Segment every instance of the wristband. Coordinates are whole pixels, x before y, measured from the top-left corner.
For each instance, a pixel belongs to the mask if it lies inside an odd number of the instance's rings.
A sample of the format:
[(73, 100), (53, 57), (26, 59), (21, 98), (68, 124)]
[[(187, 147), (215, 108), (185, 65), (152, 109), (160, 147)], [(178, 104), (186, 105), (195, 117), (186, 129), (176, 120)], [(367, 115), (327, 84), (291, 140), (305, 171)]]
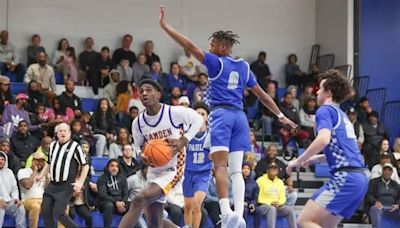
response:
[(280, 119), (285, 117), (285, 115), (281, 112), (275, 116), (279, 117), (277, 118)]

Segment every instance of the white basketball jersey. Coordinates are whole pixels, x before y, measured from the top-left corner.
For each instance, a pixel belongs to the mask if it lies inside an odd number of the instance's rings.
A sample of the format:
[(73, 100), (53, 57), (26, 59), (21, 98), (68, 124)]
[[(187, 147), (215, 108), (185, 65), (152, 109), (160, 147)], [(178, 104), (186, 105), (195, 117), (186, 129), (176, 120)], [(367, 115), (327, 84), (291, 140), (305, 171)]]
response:
[[(146, 111), (141, 112), (137, 118), (137, 127), (140, 131), (136, 133), (139, 134), (144, 138), (143, 142), (140, 146), (142, 150), (144, 144), (151, 140), (158, 139), (177, 139), (181, 138), (182, 132), (182, 128), (181, 124), (177, 123), (173, 123), (173, 119), (171, 115), (171, 109), (174, 107), (167, 105), (163, 104), (159, 113), (154, 116), (150, 116), (145, 113)], [(169, 161), (168, 164), (162, 167), (155, 168), (153, 167), (149, 167), (149, 171), (156, 172), (160, 172), (177, 168), (177, 155), (175, 155), (174, 158)]]

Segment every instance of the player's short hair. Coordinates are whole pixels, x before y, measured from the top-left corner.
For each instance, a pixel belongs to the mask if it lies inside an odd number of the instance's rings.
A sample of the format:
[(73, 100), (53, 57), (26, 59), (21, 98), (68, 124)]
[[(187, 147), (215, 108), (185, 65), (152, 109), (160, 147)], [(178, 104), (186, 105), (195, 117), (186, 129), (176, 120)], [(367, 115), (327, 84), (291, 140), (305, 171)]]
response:
[(209, 40), (211, 39), (215, 39), (215, 40), (223, 42), (229, 46), (231, 47), (235, 44), (240, 44), (239, 40), (238, 42), (239, 36), (239, 35), (234, 33), (231, 31), (224, 31), (220, 30), (213, 33), (209, 38)]
[(142, 85), (147, 84), (149, 84), (154, 87), (154, 88), (160, 92), (164, 91), (163, 90), (162, 86), (157, 82), (149, 78), (144, 78), (144, 79), (140, 81), (139, 85), (139, 89)]
[(209, 107), (206, 103), (199, 101), (200, 102), (196, 102), (193, 106), (193, 109), (196, 110), (200, 108), (205, 110), (209, 116), (210, 111)]
[(340, 71), (332, 69), (320, 74), (319, 77), (320, 82), (325, 79), (323, 86), (325, 90), (329, 90), (332, 94), (332, 98), (335, 102), (340, 103), (348, 99), (351, 95), (353, 90), (349, 82), (349, 81)]

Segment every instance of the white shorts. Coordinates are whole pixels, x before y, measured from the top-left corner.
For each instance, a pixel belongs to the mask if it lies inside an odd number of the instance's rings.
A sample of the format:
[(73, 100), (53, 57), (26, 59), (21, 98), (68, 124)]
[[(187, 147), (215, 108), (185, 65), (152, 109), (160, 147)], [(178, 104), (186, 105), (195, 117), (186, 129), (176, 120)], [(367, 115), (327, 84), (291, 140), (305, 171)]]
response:
[(171, 168), (170, 170), (158, 172), (159, 171), (153, 171), (149, 170), (148, 175), (147, 173), (148, 183), (154, 183), (158, 185), (163, 190), (164, 194), (157, 202), (162, 203), (166, 203), (165, 196), (177, 185), (182, 182), (183, 178), (183, 175), (178, 175), (174, 168)]

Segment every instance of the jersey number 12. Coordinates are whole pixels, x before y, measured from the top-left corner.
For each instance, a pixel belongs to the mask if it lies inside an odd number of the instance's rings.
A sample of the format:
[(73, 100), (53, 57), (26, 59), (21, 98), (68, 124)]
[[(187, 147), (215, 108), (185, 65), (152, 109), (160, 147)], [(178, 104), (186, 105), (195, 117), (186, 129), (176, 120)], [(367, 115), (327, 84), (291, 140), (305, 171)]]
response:
[(193, 163), (196, 164), (200, 164), (204, 163), (205, 155), (203, 152), (197, 152), (193, 153)]

